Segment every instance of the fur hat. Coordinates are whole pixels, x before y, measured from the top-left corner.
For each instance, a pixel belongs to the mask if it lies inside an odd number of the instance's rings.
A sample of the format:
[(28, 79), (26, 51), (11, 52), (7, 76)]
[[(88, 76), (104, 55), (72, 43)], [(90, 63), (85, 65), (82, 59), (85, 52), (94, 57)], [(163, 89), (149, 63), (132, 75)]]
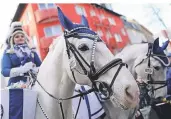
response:
[(22, 27), (22, 23), (20, 22), (13, 22), (11, 25), (9, 32), (9, 34), (7, 38), (6, 42), (10, 49), (9, 48), (7, 52), (9, 53), (13, 53), (14, 51), (14, 46), (13, 48), (14, 43), (13, 39), (14, 41), (14, 37), (17, 33), (21, 33), (24, 34), (25, 38), (26, 44), (28, 44), (29, 47), (28, 41), (29, 43), (29, 38), (27, 34), (25, 32)]

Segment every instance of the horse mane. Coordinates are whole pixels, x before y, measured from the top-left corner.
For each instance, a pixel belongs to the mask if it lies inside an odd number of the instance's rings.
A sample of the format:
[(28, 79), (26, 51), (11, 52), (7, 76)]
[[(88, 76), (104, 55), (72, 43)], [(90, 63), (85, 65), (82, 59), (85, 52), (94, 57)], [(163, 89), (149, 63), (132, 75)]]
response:
[(125, 47), (117, 54), (116, 55), (115, 57), (117, 57), (115, 58), (119, 57), (123, 59), (124, 62), (124, 60), (127, 61), (128, 57), (131, 57), (130, 60), (133, 59), (135, 59), (141, 55), (139, 54), (143, 54), (147, 53), (148, 48), (148, 44), (146, 43), (140, 43), (142, 44), (137, 44), (129, 45)]
[(61, 35), (57, 37), (53, 39), (53, 40), (50, 46), (49, 47), (49, 51), (53, 51), (54, 50), (56, 45), (60, 39), (61, 39), (63, 35)]
[(143, 44), (145, 43), (149, 43), (145, 41), (140, 42)]

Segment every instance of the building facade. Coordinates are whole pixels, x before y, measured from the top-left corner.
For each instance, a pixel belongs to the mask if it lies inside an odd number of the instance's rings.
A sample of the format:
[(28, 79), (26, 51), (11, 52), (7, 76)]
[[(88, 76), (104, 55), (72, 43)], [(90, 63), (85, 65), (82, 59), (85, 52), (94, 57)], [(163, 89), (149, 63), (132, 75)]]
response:
[(81, 15), (84, 15), (87, 19), (89, 23), (90, 28), (98, 33), (98, 34), (106, 43), (108, 47), (112, 53), (115, 53), (117, 49), (123, 48), (128, 42), (129, 44), (129, 39), (124, 27), (124, 25), (120, 17), (121, 15), (112, 11), (112, 10), (104, 6), (106, 5), (92, 4), (56, 4), (50, 3), (42, 4), (44, 3), (36, 4), (32, 4), (28, 3), (30, 4), (19, 4), (19, 5), (12, 21), (20, 21), (23, 23), (23, 27), (24, 29), (28, 34), (31, 38), (30, 42), (34, 45), (35, 45), (39, 52), (39, 54), (42, 60), (44, 59), (48, 52), (48, 48), (51, 43), (52, 43), (53, 39), (59, 36), (63, 31), (63, 27), (61, 26), (59, 21), (56, 7), (59, 6), (63, 11), (69, 19), (70, 18), (73, 22), (77, 23), (80, 23)]
[(129, 20), (125, 17), (122, 17), (123, 22), (126, 30), (128, 34), (129, 40), (130, 38), (130, 43), (133, 44), (145, 42), (151, 42), (155, 41), (153, 39), (153, 34), (146, 28), (140, 24), (135, 20)]
[(154, 41), (153, 35), (152, 32), (150, 32), (147, 28), (140, 24), (141, 28), (141, 31), (144, 35), (146, 39), (145, 43), (146, 42), (148, 42), (153, 43)]

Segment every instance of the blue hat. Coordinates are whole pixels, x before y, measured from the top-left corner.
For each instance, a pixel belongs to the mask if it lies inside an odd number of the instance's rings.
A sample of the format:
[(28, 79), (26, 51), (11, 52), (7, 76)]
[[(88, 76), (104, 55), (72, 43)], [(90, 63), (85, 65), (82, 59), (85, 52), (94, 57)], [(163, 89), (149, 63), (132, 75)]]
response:
[[(80, 24), (74, 23), (66, 16), (64, 14), (60, 8), (58, 7), (57, 6), (59, 20), (61, 24), (64, 28), (65, 30), (70, 31), (74, 29), (78, 29), (73, 31), (76, 31), (74, 32), (81, 33), (85, 33), (95, 35), (96, 35), (98, 34), (93, 31), (89, 29), (89, 25), (87, 19), (86, 20), (85, 16), (82, 15), (81, 18), (81, 23)], [(81, 27), (84, 27), (82, 30)], [(81, 28), (79, 29), (76, 28)]]
[(166, 41), (162, 47), (159, 46), (159, 38), (158, 38), (154, 41), (153, 46), (153, 54), (156, 56), (152, 56), (159, 61), (162, 65), (166, 67), (169, 66), (170, 62), (168, 58), (164, 52), (165, 48), (166, 49), (169, 42), (170, 41)]

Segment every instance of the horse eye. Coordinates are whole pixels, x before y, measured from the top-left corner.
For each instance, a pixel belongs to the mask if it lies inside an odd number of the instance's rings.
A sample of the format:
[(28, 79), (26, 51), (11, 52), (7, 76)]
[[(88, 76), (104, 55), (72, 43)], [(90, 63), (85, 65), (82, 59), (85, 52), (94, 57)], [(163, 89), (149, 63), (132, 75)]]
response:
[(154, 66), (154, 69), (158, 71), (160, 68), (159, 66)]
[(83, 44), (79, 45), (78, 49), (82, 51), (86, 51), (90, 49), (89, 48), (86, 44)]

